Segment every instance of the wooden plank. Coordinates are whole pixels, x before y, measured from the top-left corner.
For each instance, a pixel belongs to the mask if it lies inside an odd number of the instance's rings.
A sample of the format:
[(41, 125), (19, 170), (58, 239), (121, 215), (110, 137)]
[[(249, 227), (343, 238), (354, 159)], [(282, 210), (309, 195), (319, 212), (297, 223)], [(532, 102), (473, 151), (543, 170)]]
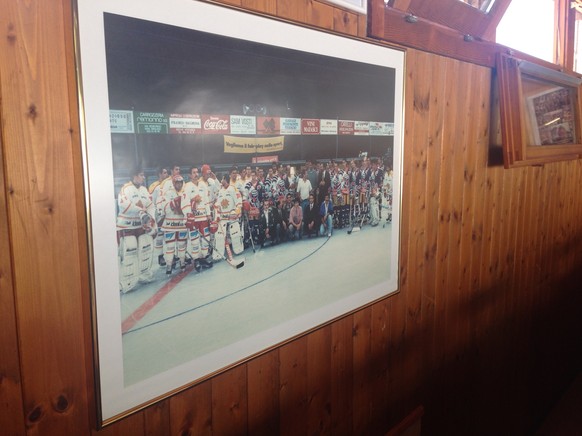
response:
[[(458, 131), (454, 126), (460, 125), (457, 110), (445, 112), (445, 123), (443, 130), (442, 150), (440, 155), (441, 179), (439, 195), (437, 254), (437, 267), (435, 304), (438, 314), (436, 329), (444, 333), (436, 337), (437, 342), (435, 348), (440, 351), (437, 359), (438, 365), (442, 367), (456, 343), (448, 334), (452, 334), (450, 325), (454, 318), (454, 301), (448, 291), (451, 287), (450, 267), (451, 257), (451, 242), (454, 237), (452, 233), (454, 222), (453, 197), (453, 183), (452, 176), (455, 172), (454, 162), (455, 150), (452, 144), (458, 144), (455, 140)], [(449, 108), (456, 108), (456, 103), (459, 75), (459, 65), (457, 61), (447, 60), (446, 65), (446, 78), (445, 93), (446, 97), (445, 106)]]
[(389, 414), (387, 413), (389, 409), (389, 349), (390, 333), (389, 315), (391, 308), (391, 298), (389, 297), (372, 306), (371, 321), (371, 375), (373, 380), (373, 384), (371, 392), (371, 400), (372, 404), (371, 413), (372, 418), (371, 427), (375, 433), (380, 434), (384, 433), (389, 426)]
[(406, 379), (407, 361), (407, 357), (404, 352), (406, 337), (406, 301), (402, 293), (400, 293), (390, 298), (391, 308), (389, 315), (389, 337), (388, 362), (389, 366), (388, 375), (388, 421), (390, 425), (398, 423), (406, 413), (406, 407), (403, 403), (402, 399), (403, 395), (407, 388)]
[(212, 390), (211, 381), (205, 381), (169, 399), (170, 419), (170, 435), (213, 435), (212, 394)]
[[(468, 64), (463, 70), (462, 74), (469, 77), (468, 82), (462, 86), (468, 91), (465, 100), (468, 106), (461, 121), (462, 125), (466, 126), (463, 130), (462, 147), (457, 147), (463, 155), (462, 164), (457, 171), (462, 174), (462, 197), (460, 205), (460, 222), (458, 246), (459, 257), (457, 262), (458, 324), (458, 347), (460, 351), (456, 360), (456, 366), (465, 368), (462, 384), (463, 390), (472, 385), (475, 378), (472, 360), (476, 348), (471, 339), (471, 327), (473, 320), (471, 311), (472, 287), (472, 276), (471, 269), (474, 257), (478, 257), (479, 252), (474, 230), (474, 222), (480, 211), (477, 194), (478, 183), (476, 174), (479, 170), (477, 166), (477, 156), (485, 154), (478, 150), (478, 145), (482, 146), (484, 152), (488, 142), (479, 143), (478, 138), (480, 134), (479, 127), (486, 124), (483, 119), (488, 120), (488, 110), (482, 110), (482, 86), (478, 86), (479, 83), (489, 83), (489, 70), (478, 66)], [(464, 404), (469, 409), (467, 413), (471, 413), (470, 404)]]
[(262, 12), (268, 14), (275, 15), (277, 10), (277, 0), (242, 0), (242, 4), (243, 8), (257, 11)]
[(247, 374), (246, 365), (239, 365), (216, 377), (211, 380), (212, 392), (212, 425), (213, 435), (222, 435), (245, 434), (247, 431), (248, 418), (247, 413), (248, 409), (247, 400)]
[(373, 378), (370, 371), (371, 341), (371, 308), (368, 307), (358, 311), (354, 314), (353, 337), (353, 357), (354, 361), (353, 394), (353, 434), (372, 434), (370, 428), (372, 413), (372, 407), (370, 399), (370, 392), (373, 385)]
[(281, 347), (280, 352), (280, 423), (279, 434), (291, 436), (301, 434), (307, 434), (307, 420), (309, 403), (307, 396), (307, 386), (308, 382), (307, 369), (307, 352), (308, 346), (306, 337), (301, 337)]
[(333, 15), (333, 30), (349, 35), (358, 36), (358, 15), (338, 8), (334, 8)]
[(143, 411), (144, 418), (145, 432), (146, 436), (170, 436), (170, 400), (164, 400), (149, 407)]
[(307, 11), (309, 8), (309, 3), (312, 3), (308, 0), (277, 0), (277, 16), (282, 18), (296, 21), (305, 23), (307, 20)]
[[(422, 351), (423, 374), (433, 369), (439, 353), (435, 339), (435, 326), (439, 319), (443, 319), (444, 305), (442, 299), (437, 299), (437, 254), (439, 211), (439, 196), (441, 181), (441, 159), (446, 96), (445, 91), (446, 78), (448, 73), (446, 58), (437, 56), (431, 56), (432, 66), (430, 70), (430, 96), (426, 158), (427, 163), (425, 183), (425, 209), (424, 213), (425, 243), (422, 255), (425, 263), (423, 280), (421, 313), (422, 325), (422, 338), (418, 346)], [(430, 396), (435, 394), (432, 390), (427, 389), (426, 395)], [(427, 80), (426, 75), (418, 79)]]
[[(94, 436), (139, 436), (144, 435), (145, 431), (144, 426), (144, 416), (142, 412), (138, 412), (120, 420), (99, 430), (93, 429), (91, 433)], [(71, 434), (78, 434), (81, 432), (78, 431)], [(83, 433), (81, 434), (89, 434), (89, 431)], [(58, 433), (46, 433), (51, 434), (58, 435)]]
[(331, 434), (331, 406), (332, 402), (331, 391), (331, 357), (332, 353), (331, 340), (331, 326), (325, 326), (311, 333), (307, 337), (307, 397), (308, 401), (307, 428), (307, 434), (319, 435), (322, 434)]
[(247, 367), (248, 391), (247, 395), (248, 409), (249, 434), (266, 436), (278, 433), (279, 425), (279, 354), (277, 350), (274, 350), (258, 357), (248, 362)]
[[(0, 123), (0, 351), (0, 398), (0, 428), (8, 434), (15, 435), (25, 435), (24, 416), (22, 405), (22, 389), (19, 362), (18, 336), (14, 309), (15, 307), (13, 282), (11, 272), (12, 268), (10, 236), (8, 220), (6, 193), (6, 187), (4, 179), (4, 165), (2, 141), (2, 126)], [(0, 110), (0, 119), (4, 118)], [(0, 93), (0, 102), (3, 100)]]
[(333, 30), (334, 22), (334, 8), (327, 4), (322, 3), (314, 1), (310, 3), (306, 12), (307, 16), (307, 22), (318, 27), (326, 29)]
[[(455, 89), (451, 91), (457, 103), (450, 109), (453, 113), (448, 135), (451, 139), (445, 142), (445, 156), (448, 178), (444, 185), (447, 190), (449, 213), (448, 229), (447, 280), (444, 284), (448, 293), (445, 326), (446, 343), (445, 345), (447, 364), (446, 374), (456, 374), (456, 382), (445, 386), (445, 392), (451, 402), (451, 407), (462, 408), (469, 404), (458, 401), (462, 396), (462, 390), (470, 373), (462, 370), (467, 358), (466, 343), (464, 339), (464, 335), (468, 329), (466, 312), (462, 310), (465, 290), (461, 288), (461, 275), (466, 267), (465, 261), (462, 257), (461, 245), (463, 221), (465, 212), (463, 206), (466, 169), (465, 163), (468, 131), (472, 122), (467, 123), (468, 109), (465, 105), (458, 103), (470, 97), (474, 78), (469, 73), (472, 66), (455, 61), (453, 67), (454, 75), (450, 77), (455, 83)], [(461, 432), (467, 431), (468, 426), (465, 409), (461, 409), (457, 429)]]
[[(409, 223), (408, 240), (402, 242), (408, 245), (407, 258), (407, 280), (402, 292), (406, 299), (406, 335), (413, 338), (419, 338), (422, 328), (422, 322), (421, 315), (424, 284), (426, 239), (426, 200), (427, 152), (430, 132), (429, 115), (431, 103), (431, 81), (419, 78), (431, 77), (432, 65), (430, 57), (423, 53), (416, 52), (414, 56), (407, 58), (407, 85), (411, 91), (411, 95), (413, 99), (411, 111), (405, 110), (409, 117), (407, 121), (412, 146), (407, 148), (405, 158), (409, 172), (407, 181), (405, 201), (409, 206), (410, 214), (415, 217)], [(421, 379), (423, 349), (416, 340), (405, 341), (404, 352), (406, 356), (406, 382), (412, 390)]]
[[(489, 140), (490, 136), (489, 127), (490, 93), (486, 87), (479, 87), (479, 94), (475, 103), (477, 110), (477, 124), (475, 128), (475, 149), (476, 147), (474, 170), (475, 189), (473, 193), (474, 197), (474, 208), (471, 239), (473, 239), (473, 255), (470, 267), (470, 288), (473, 300), (479, 297), (481, 292), (480, 283), (481, 266), (483, 262), (483, 254), (485, 223), (485, 217), (491, 215), (486, 205), (491, 197), (487, 171)], [(481, 68), (480, 76), (475, 83), (491, 82), (491, 72)], [(475, 314), (474, 305), (470, 305), (471, 309), (471, 316)], [(473, 322), (470, 330), (475, 331)]]
[[(369, 17), (368, 36), (374, 38), (400, 45), (413, 48), (475, 64), (492, 68), (495, 66), (495, 59), (498, 53), (507, 53), (510, 49), (499, 44), (481, 39), (477, 37), (465, 39), (465, 34), (477, 35), (472, 31), (461, 32), (425, 19), (420, 14), (415, 22), (410, 22), (405, 19), (410, 13), (388, 7), (384, 8), (382, 0), (374, 0), (372, 7), (373, 13)], [(543, 64), (551, 68), (556, 68), (553, 64), (539, 60), (527, 54), (511, 49), (512, 53), (520, 58)], [(433, 3), (438, 6), (441, 3), (427, 1), (426, 4)], [(449, 10), (443, 9), (443, 13), (451, 15)]]
[(494, 44), (483, 41), (464, 41), (462, 33), (443, 26), (439, 26), (419, 17), (415, 23), (409, 23), (405, 19), (408, 14), (391, 8), (385, 8), (384, 27), (379, 30), (379, 25), (373, 24), (376, 18), (372, 16), (369, 36), (394, 43), (469, 62), (489, 67), (493, 67), (497, 50)]
[(349, 315), (335, 322), (331, 326), (332, 331), (331, 354), (331, 433), (335, 435), (351, 435), (353, 422), (353, 409), (352, 405), (353, 391), (352, 379), (353, 375), (353, 343), (352, 339), (353, 331), (353, 315)]
[(241, 0), (218, 0), (222, 3), (235, 6), (241, 6)]
[(364, 38), (367, 36), (367, 23), (368, 23), (366, 15), (358, 15), (358, 30), (357, 34), (359, 37)]
[(29, 434), (70, 434), (89, 428), (85, 342), (86, 323), (83, 317), (86, 313), (81, 283), (80, 260), (84, 254), (80, 252), (83, 242), (79, 241), (78, 224), (83, 221), (77, 214), (81, 208), (75, 203), (76, 195), (71, 188), (76, 172), (70, 150), (76, 146), (72, 143), (69, 98), (70, 87), (66, 78), (71, 76), (67, 59), (71, 55), (65, 42), (69, 22), (65, 22), (63, 5), (58, 2), (50, 8), (38, 3), (30, 4), (18, 3), (2, 0), (0, 26), (9, 33), (0, 41), (0, 70), (3, 113), (3, 149), (6, 166), (5, 178), (9, 194), (7, 198), (13, 258), (12, 269), (16, 316), (19, 334), (23, 398)]

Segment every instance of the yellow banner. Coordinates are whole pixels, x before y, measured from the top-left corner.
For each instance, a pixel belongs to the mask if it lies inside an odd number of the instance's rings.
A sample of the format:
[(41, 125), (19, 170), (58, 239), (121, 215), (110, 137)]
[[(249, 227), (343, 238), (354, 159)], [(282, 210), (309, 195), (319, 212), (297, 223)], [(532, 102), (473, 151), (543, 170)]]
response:
[(284, 136), (264, 138), (240, 137), (230, 136), (224, 135), (224, 153), (269, 153), (284, 150)]

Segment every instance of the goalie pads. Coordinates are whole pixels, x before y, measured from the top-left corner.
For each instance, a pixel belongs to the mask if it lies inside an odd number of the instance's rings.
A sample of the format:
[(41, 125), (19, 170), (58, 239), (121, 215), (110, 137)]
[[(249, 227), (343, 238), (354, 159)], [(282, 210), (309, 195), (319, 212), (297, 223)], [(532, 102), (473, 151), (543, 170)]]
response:
[(119, 280), (121, 292), (125, 293), (133, 289), (138, 284), (140, 270), (139, 270), (138, 247), (137, 238), (134, 236), (125, 236), (120, 239), (119, 248)]
[(230, 223), (229, 232), (233, 250), (235, 254), (240, 254), (243, 250), (244, 252), (243, 234), (239, 223), (240, 222), (237, 221)]
[(213, 260), (220, 260), (224, 257), (224, 253), (226, 238), (226, 223), (219, 222), (217, 231), (214, 234), (214, 244), (213, 248), (212, 255)]
[(380, 219), (379, 202), (377, 197), (375, 196), (371, 196), (370, 199), (369, 203), (370, 213), (370, 224), (373, 226), (378, 225)]
[(153, 243), (153, 239), (151, 235), (147, 234), (141, 234), (138, 239), (138, 248), (139, 270), (139, 279), (143, 281), (148, 282), (152, 280), (153, 278), (152, 268), (154, 255)]

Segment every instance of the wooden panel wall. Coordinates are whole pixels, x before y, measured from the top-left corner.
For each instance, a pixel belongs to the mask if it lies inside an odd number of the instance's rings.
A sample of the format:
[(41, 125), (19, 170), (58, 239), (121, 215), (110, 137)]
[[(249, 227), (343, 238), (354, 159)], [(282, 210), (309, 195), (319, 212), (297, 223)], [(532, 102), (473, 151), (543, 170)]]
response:
[[(401, 258), (401, 292), (116, 423), (100, 431), (94, 430), (87, 267), (84, 215), (71, 32), (71, 12), (68, 0), (49, 2), (0, 0), (0, 190), (0, 429), (14, 435), (92, 435), (382, 434), (420, 404), (426, 409), (423, 424), (426, 434), (522, 434), (534, 427), (582, 365), (582, 303), (579, 290), (582, 266), (582, 162), (577, 161), (509, 170), (488, 165), (490, 69), (413, 50), (407, 53), (403, 212)], [(228, 3), (352, 34), (365, 35), (365, 17), (311, 0), (233, 0)]]

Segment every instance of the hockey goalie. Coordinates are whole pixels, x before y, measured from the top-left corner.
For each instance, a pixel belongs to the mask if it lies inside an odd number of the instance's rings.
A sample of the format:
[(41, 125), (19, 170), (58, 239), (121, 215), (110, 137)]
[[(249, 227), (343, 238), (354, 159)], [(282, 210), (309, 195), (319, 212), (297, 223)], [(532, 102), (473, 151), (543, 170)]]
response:
[(242, 198), (240, 192), (231, 184), (227, 178), (223, 178), (221, 185), (215, 204), (215, 215), (218, 222), (218, 228), (214, 236), (215, 240), (213, 255), (213, 260), (218, 260), (224, 257), (224, 252), (226, 249), (226, 258), (232, 262), (232, 254), (230, 246), (232, 243), (232, 250), (235, 254), (239, 254), (244, 250), (243, 237), (240, 224), (240, 220), (242, 209)]
[(141, 169), (137, 168), (132, 171), (131, 180), (122, 186), (117, 199), (118, 205), (117, 228), (120, 290), (124, 293), (134, 289), (139, 282), (150, 282), (153, 277), (152, 269), (153, 259), (153, 237), (157, 232), (157, 226), (154, 218), (155, 208), (148, 190), (144, 185), (145, 175)]

